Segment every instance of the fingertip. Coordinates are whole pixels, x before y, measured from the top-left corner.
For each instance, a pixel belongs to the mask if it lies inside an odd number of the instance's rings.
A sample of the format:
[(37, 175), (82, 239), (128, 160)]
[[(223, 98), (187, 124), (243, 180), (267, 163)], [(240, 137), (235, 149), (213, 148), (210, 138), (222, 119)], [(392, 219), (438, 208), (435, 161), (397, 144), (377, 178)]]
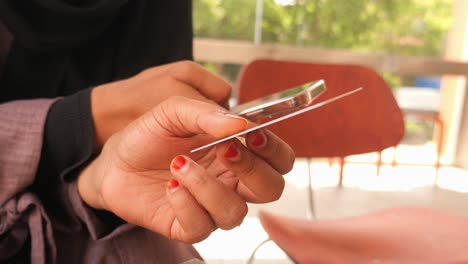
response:
[(182, 155), (181, 155), (174, 157), (172, 161), (171, 162), (171, 170), (174, 171), (181, 173), (183, 173), (187, 170), (188, 166), (188, 158)]
[(177, 180), (173, 179), (172, 179), (168, 182), (167, 187), (167, 191), (168, 193), (172, 193), (176, 192), (179, 188), (180, 186), (180, 184)]
[(247, 136), (249, 144), (249, 146), (253, 146), (254, 148), (259, 149), (263, 148), (267, 145), (268, 141), (268, 138), (266, 134), (263, 130), (258, 130), (248, 134)]
[(199, 120), (199, 124), (201, 128), (213, 136), (217, 138), (221, 138), (235, 134), (240, 132), (248, 128), (249, 124), (248, 120), (242, 117), (223, 112), (216, 111), (209, 114), (202, 116)]
[(242, 131), (248, 128), (249, 124), (249, 121), (245, 118), (227, 113), (216, 113), (217, 115), (222, 117), (223, 118), (219, 124), (219, 131), (218, 129), (219, 134), (213, 136), (221, 137), (219, 138), (231, 135)]
[(225, 151), (224, 150), (223, 157), (226, 159), (232, 162), (236, 162), (240, 161), (241, 157), (241, 154), (239, 148), (237, 147), (235, 142), (231, 142)]
[(246, 119), (240, 116), (231, 114), (229, 113), (218, 113), (221, 115), (227, 117), (232, 118), (236, 120), (241, 121), (246, 128), (249, 123), (250, 122)]

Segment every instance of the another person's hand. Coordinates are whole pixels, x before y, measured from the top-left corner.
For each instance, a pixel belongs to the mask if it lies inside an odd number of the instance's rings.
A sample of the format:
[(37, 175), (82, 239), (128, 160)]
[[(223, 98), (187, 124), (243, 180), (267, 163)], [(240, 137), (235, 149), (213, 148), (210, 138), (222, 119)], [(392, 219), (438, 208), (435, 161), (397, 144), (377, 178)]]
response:
[(91, 98), (91, 106), (95, 127), (96, 149), (100, 149), (109, 137), (116, 132), (123, 128), (131, 122), (171, 96), (182, 96), (208, 102), (212, 102), (226, 107), (231, 92), (231, 88), (229, 84), (221, 78), (211, 73), (197, 64), (190, 61), (183, 61), (147, 69), (134, 77), (124, 80), (110, 83), (95, 87), (92, 91)]
[(245, 119), (224, 114), (227, 110), (217, 105), (180, 97), (172, 97), (159, 105), (110, 138), (97, 158), (81, 174), (78, 181), (79, 192), (85, 202), (96, 209), (109, 210), (128, 222), (139, 225), (170, 238), (190, 243), (202, 240), (217, 228), (230, 229), (240, 225), (247, 212), (246, 202), (260, 203), (273, 201), (279, 198), (284, 188), (284, 181), (282, 174), (286, 173), (292, 168), (294, 161), (294, 153), (288, 145), (267, 130), (252, 132), (246, 136), (245, 145), (236, 139), (219, 144), (210, 149), (190, 154), (189, 151), (211, 141), (243, 130), (249, 125)]
[(309, 221), (304, 219), (296, 219), (278, 216), (263, 212), (259, 215), (263, 226), (272, 240), (276, 242), (296, 263), (433, 263), (468, 263), (468, 252), (466, 248), (468, 241), (467, 231), (468, 227), (468, 218), (429, 208), (392, 208), (360, 216), (342, 219)]

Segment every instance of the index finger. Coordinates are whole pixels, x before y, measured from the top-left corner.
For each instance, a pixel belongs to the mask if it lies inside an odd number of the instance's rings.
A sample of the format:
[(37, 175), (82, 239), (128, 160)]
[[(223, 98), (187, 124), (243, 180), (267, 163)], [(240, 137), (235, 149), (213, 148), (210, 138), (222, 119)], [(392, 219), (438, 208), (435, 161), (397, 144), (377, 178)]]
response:
[(210, 72), (200, 65), (191, 61), (181, 61), (179, 62), (171, 63), (147, 69), (140, 73), (143, 80), (146, 80), (157, 76), (168, 75), (176, 80), (196, 89), (198, 91), (203, 95), (221, 105), (226, 106), (231, 93), (231, 85), (222, 78)]
[(182, 62), (175, 63), (170, 67), (168, 69), (168, 74), (177, 80), (193, 87), (206, 97), (211, 99), (217, 103), (221, 105), (225, 105), (227, 103), (231, 93), (231, 85), (226, 81), (222, 78), (217, 75), (210, 72), (206, 69), (199, 65), (193, 62), (189, 61), (184, 61)]

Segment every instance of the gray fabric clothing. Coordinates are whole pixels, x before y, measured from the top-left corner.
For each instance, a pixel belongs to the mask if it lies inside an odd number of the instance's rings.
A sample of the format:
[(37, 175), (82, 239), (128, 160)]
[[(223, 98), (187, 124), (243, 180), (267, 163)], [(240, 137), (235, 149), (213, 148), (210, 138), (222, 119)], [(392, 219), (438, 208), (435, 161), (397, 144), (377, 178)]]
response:
[(41, 202), (28, 188), (33, 182), (40, 156), (44, 123), (49, 108), (54, 100), (39, 100), (17, 101), (0, 104), (0, 263), (23, 263), (29, 261), (34, 264), (53, 263), (178, 263), (189, 261), (196, 263), (200, 257), (192, 246), (170, 240), (142, 228), (127, 224), (122, 224), (113, 229), (100, 220), (91, 209), (84, 204), (78, 193), (76, 183), (62, 183), (58, 192), (67, 212), (68, 219), (55, 219), (47, 212), (51, 209)]
[(43, 129), (48, 109), (54, 100), (49, 99), (39, 100), (22, 101), (0, 104), (0, 205), (2, 205), (14, 195), (24, 190), (33, 183), (34, 177), (40, 157), (42, 142)]

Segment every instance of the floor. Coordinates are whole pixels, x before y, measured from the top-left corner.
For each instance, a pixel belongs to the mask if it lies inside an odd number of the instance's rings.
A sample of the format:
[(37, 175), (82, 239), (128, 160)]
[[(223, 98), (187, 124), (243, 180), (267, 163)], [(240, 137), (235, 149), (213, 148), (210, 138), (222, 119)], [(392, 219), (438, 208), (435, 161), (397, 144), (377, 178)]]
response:
[[(313, 199), (317, 218), (322, 219), (328, 219), (352, 216), (384, 208), (400, 206), (422, 206), (439, 208), (468, 215), (468, 171), (446, 166), (441, 168), (438, 174), (431, 165), (435, 158), (434, 149), (431, 145), (423, 146), (400, 146), (396, 151), (397, 161), (416, 165), (381, 166), (380, 175), (376, 176), (377, 168), (372, 163), (378, 155), (372, 154), (350, 157), (345, 165), (343, 188), (336, 187), (338, 182), (338, 164), (331, 164), (326, 160), (315, 160), (310, 164), (312, 186), (314, 191)], [(208, 264), (236, 264), (247, 263), (255, 248), (268, 238), (256, 217), (259, 210), (265, 210), (284, 215), (303, 218), (309, 217), (307, 162), (303, 159), (298, 159), (294, 168), (285, 178), (287, 183), (284, 193), (281, 199), (273, 203), (262, 205), (250, 205), (248, 216), (240, 227), (229, 231), (217, 230), (206, 240), (195, 245)], [(258, 263), (281, 264), (292, 263), (280, 249), (273, 242), (269, 242), (259, 248), (251, 263)], [(388, 149), (383, 154), (383, 161), (390, 164), (393, 157), (395, 149)]]

